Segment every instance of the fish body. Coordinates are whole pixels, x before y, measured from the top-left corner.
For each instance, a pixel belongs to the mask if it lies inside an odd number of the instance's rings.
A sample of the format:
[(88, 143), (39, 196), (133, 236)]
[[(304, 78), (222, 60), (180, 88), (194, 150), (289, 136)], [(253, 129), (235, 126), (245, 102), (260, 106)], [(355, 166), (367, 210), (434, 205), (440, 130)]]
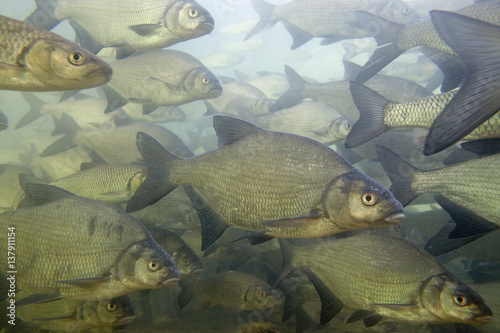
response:
[(291, 50), (296, 49), (314, 37), (324, 38), (321, 44), (330, 44), (343, 39), (360, 38), (368, 36), (361, 25), (356, 25), (354, 13), (359, 10), (373, 10), (377, 13), (398, 20), (402, 20), (407, 23), (419, 17), (408, 5), (397, 1), (367, 1), (363, 0), (347, 1), (335, 1), (335, 5), (321, 0), (296, 0), (279, 6), (275, 6), (260, 0), (252, 0), (252, 4), (261, 17), (260, 21), (250, 32), (245, 39), (249, 38), (254, 34), (266, 27), (281, 21), (292, 36), (294, 41)]
[[(331, 237), (312, 242), (303, 247), (285, 247), (286, 257), (290, 257), (290, 263), (295, 267), (307, 267), (309, 276), (318, 291), (318, 279), (324, 284), (338, 303), (335, 308), (337, 313), (344, 306), (360, 310), (353, 313), (347, 322), (365, 319), (365, 326), (371, 320), (373, 325), (383, 319), (417, 323), (459, 322), (464, 323), (477, 323), (486, 322), (492, 315), (491, 311), (480, 296), (469, 287), (452, 275), (429, 254), (419, 247), (403, 239), (389, 235), (370, 231), (361, 231), (335, 238)], [(334, 311), (322, 308), (322, 324), (335, 316)], [(324, 290), (319, 294), (323, 301), (325, 295)]]
[(214, 21), (209, 12), (193, 0), (188, 1), (162, 0), (131, 1), (117, 0), (102, 2), (95, 0), (37, 0), (37, 9), (27, 18), (27, 22), (50, 29), (61, 21), (67, 19), (75, 30), (83, 46), (88, 48), (97, 53), (103, 47), (118, 47), (118, 53), (123, 52), (122, 58), (139, 50), (160, 49), (186, 40), (203, 36), (210, 33), (214, 27)]
[(0, 55), (0, 89), (23, 91), (48, 91), (86, 89), (105, 84), (110, 80), (112, 73), (111, 67), (101, 59), (82, 47), (60, 36), (49, 31), (15, 19), (0, 15), (0, 42), (3, 46)]
[(147, 113), (159, 106), (178, 105), (201, 99), (208, 99), (220, 96), (222, 88), (216, 76), (205, 67), (199, 60), (184, 52), (172, 50), (156, 50), (128, 58), (115, 61), (110, 64), (115, 74), (107, 86), (113, 90), (114, 94), (105, 89), (109, 104), (105, 112), (109, 112), (129, 102), (141, 103), (149, 108)]
[(24, 321), (35, 322), (41, 329), (60, 332), (72, 332), (88, 330), (98, 327), (112, 327), (127, 324), (133, 321), (135, 317), (135, 312), (131, 301), (129, 297), (125, 295), (111, 300), (95, 301), (80, 301), (60, 300), (56, 302), (52, 302), (40, 304), (31, 304), (20, 307), (16, 314)]
[(151, 123), (161, 123), (178, 121), (182, 121), (186, 120), (187, 116), (182, 109), (176, 106), (161, 107), (153, 112), (146, 115), (142, 114), (142, 110), (133, 106), (137, 105), (131, 104), (127, 104), (123, 109), (127, 115), (131, 118), (139, 121), (143, 121)]
[(159, 144), (142, 134), (138, 134), (138, 146), (148, 167), (148, 177), (129, 202), (126, 210), (134, 211), (157, 201), (176, 187), (183, 185), (193, 202), (202, 223), (202, 250), (207, 249), (230, 225), (254, 231), (264, 231), (266, 237), (303, 238), (323, 236), (352, 229), (381, 226), (397, 223), (404, 217), (400, 203), (396, 201), (388, 190), (356, 169), (342, 157), (326, 146), (316, 141), (292, 134), (268, 131), (241, 120), (225, 116), (214, 116), (214, 126), (219, 137), (219, 149), (185, 160), (179, 159), (167, 152)]
[[(408, 102), (396, 103), (386, 98), (365, 86), (355, 82), (351, 82), (351, 92), (355, 103), (360, 113), (360, 118), (349, 133), (346, 142), (346, 147), (350, 148), (358, 146), (391, 129), (413, 127), (430, 128), (435, 120), (450, 101), (456, 95), (457, 91), (455, 90)], [(462, 139), (467, 140), (474, 140), (489, 137), (496, 137), (500, 136), (500, 114), (498, 112)]]
[(30, 169), (24, 167), (9, 165), (0, 165), (0, 182), (2, 185), (2, 190), (0, 193), (0, 212), (2, 212), (16, 209), (19, 203), (22, 199), (22, 189), (19, 184), (19, 175), (22, 174), (32, 175)]
[[(17, 287), (24, 292), (34, 294), (23, 299), (24, 303), (42, 302), (60, 299), (81, 300), (108, 300), (137, 290), (161, 288), (178, 281), (179, 274), (172, 259), (156, 244), (147, 231), (138, 221), (114, 207), (102, 202), (78, 197), (61, 189), (47, 185), (35, 184), (26, 184), (27, 192), (33, 203), (38, 205), (0, 214), (0, 225), (4, 228), (14, 228), (16, 239), (16, 262), (15, 266), (18, 271), (16, 278)], [(3, 244), (7, 244), (7, 233), (0, 238)], [(0, 252), (6, 256), (8, 248), (4, 245)], [(3, 271), (9, 271), (6, 263), (0, 266)]]

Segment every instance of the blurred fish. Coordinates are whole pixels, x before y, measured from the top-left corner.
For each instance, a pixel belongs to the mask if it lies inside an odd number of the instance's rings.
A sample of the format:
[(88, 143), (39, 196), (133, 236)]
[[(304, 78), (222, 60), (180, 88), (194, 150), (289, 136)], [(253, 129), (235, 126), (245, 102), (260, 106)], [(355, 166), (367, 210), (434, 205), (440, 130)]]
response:
[(143, 114), (147, 114), (153, 111), (159, 106), (178, 105), (201, 99), (215, 98), (221, 95), (222, 89), (218, 79), (199, 60), (184, 52), (172, 50), (157, 50), (110, 63), (114, 72), (113, 79), (103, 88), (108, 101), (108, 106), (104, 112), (110, 112), (130, 102), (138, 103), (143, 105)]
[(127, 324), (133, 321), (135, 317), (135, 312), (131, 301), (128, 296), (121, 296), (111, 300), (95, 301), (78, 301), (60, 300), (56, 302), (52, 302), (40, 304), (31, 304), (18, 307), (16, 313), (22, 320), (36, 323), (42, 329), (50, 331), (63, 332), (79, 332), (99, 327), (113, 327)]
[(342, 114), (340, 111), (329, 105), (319, 102), (303, 102), (290, 108), (277, 111), (270, 114), (257, 117), (240, 111), (239, 116), (259, 126), (270, 130), (290, 133), (304, 136), (329, 145), (334, 142), (345, 139), (351, 129), (353, 122)]
[[(178, 106), (161, 107), (157, 109), (153, 112), (146, 115), (142, 114), (142, 108), (140, 109), (135, 107), (134, 108), (135, 104), (127, 104), (123, 109), (127, 115), (131, 118), (136, 120), (143, 121), (151, 123), (161, 123), (177, 121), (182, 121), (186, 119), (186, 115)], [(114, 114), (115, 112), (110, 114)]]
[(499, 163), (500, 154), (495, 154), (434, 170), (425, 171), (415, 168), (389, 149), (382, 146), (377, 146), (377, 152), (381, 163), (392, 182), (391, 190), (404, 206), (423, 193), (438, 193), (455, 205), (446, 210), (454, 210), (459, 214), (465, 214), (463, 210), (469, 211), (482, 218), (481, 220), (470, 220), (470, 224), (459, 230), (454, 230), (454, 237), (465, 237), (484, 232), (492, 227), (500, 227), (500, 217), (497, 202), (500, 198), (500, 174), (496, 175), (500, 169), (493, 167)]
[(0, 184), (2, 184), (2, 191), (0, 191), (0, 212), (2, 212), (16, 209), (23, 196), (22, 191), (23, 191), (19, 183), (19, 175), (22, 174), (33, 175), (30, 169), (21, 166), (17, 166), (5, 164), (0, 165)]
[(340, 237), (330, 237), (307, 243), (304, 247), (292, 246), (284, 240), (280, 240), (284, 257), (284, 276), (294, 267), (301, 267), (315, 287), (322, 302), (321, 323), (326, 324), (345, 306), (355, 310), (347, 320), (347, 323), (363, 320), (366, 327), (374, 326), (383, 319), (415, 323), (435, 323), (442, 322), (483, 323), (491, 319), (492, 312), (480, 296), (469, 287), (446, 270), (429, 254), (416, 245), (397, 237), (371, 231), (345, 233)]
[[(34, 206), (0, 214), (0, 224), (5, 230), (13, 226), (16, 238), (16, 286), (24, 292), (34, 294), (17, 301), (17, 305), (51, 301), (62, 299), (81, 300), (108, 300), (137, 290), (161, 288), (174, 283), (179, 279), (179, 273), (172, 259), (156, 244), (147, 231), (138, 221), (114, 207), (99, 201), (82, 198), (53, 186), (38, 184), (26, 184), (27, 194)], [(2, 244), (7, 244), (7, 231), (0, 238)], [(4, 271), (9, 271), (6, 260), (0, 267)], [(2, 255), (7, 256), (7, 247), (2, 247), (0, 251)]]
[(2, 71), (0, 82), (0, 89), (24, 91), (41, 91), (64, 90), (85, 89), (105, 84), (110, 80), (112, 73), (111, 67), (101, 59), (82, 47), (56, 34), (12, 18), (0, 15), (0, 40), (3, 46), (0, 55), (0, 67)]
[(60, 119), (64, 113), (68, 114), (81, 128), (86, 130), (104, 127), (111, 127), (115, 126), (114, 119), (118, 116), (118, 112), (107, 114), (103, 113), (107, 106), (106, 100), (91, 97), (75, 100), (70, 100), (58, 103), (46, 103), (31, 93), (25, 92), (21, 94), (31, 108), (18, 122), (15, 128), (18, 129), (23, 127), (44, 115), (50, 115)]
[[(245, 52), (259, 49), (263, 47), (266, 43), (265, 41), (257, 39), (253, 39), (252, 41), (240, 41), (225, 43), (222, 46), (222, 48), (229, 50), (234, 53), (237, 52)], [(208, 66), (211, 68), (213, 67)]]
[(277, 99), (287, 91), (289, 87), (288, 82), (286, 76), (280, 73), (276, 73), (261, 71), (256, 73), (258, 76), (254, 78), (250, 78), (241, 72), (235, 70), (235, 74), (238, 79), (242, 81), (245, 81), (255, 87), (262, 91), (268, 98), (275, 100)]
[(247, 83), (227, 77), (218, 77), (222, 82), (222, 92), (219, 97), (203, 101), (207, 107), (206, 115), (211, 115), (219, 113), (223, 113), (231, 115), (238, 115), (238, 110), (242, 109), (248, 111), (252, 114), (259, 115), (269, 114), (269, 109), (271, 108), (272, 102), (266, 97), (264, 93), (257, 88)]
[(152, 228), (148, 228), (153, 238), (173, 259), (177, 268), (178, 268), (180, 275), (180, 281), (188, 277), (197, 276), (203, 272), (203, 265), (200, 259), (192, 249), (186, 244), (182, 238), (173, 232), (162, 228)]
[[(360, 117), (349, 133), (346, 142), (346, 148), (352, 148), (367, 142), (381, 134), (392, 129), (399, 128), (415, 127), (430, 128), (432, 124), (441, 112), (457, 93), (456, 90), (416, 100), (412, 102), (397, 103), (386, 98), (367, 87), (357, 82), (351, 81), (350, 88), (353, 99), (360, 113)], [(467, 135), (463, 140), (473, 140), (488, 137), (500, 137), (500, 113), (496, 113), (494, 116), (488, 119), (477, 128)]]
[(7, 129), (8, 125), (8, 120), (6, 116), (3, 112), (0, 111), (0, 131)]
[(244, 61), (244, 57), (237, 53), (233, 52), (218, 52), (202, 59), (202, 62), (207, 68), (216, 69), (224, 68), (234, 66)]
[(91, 131), (83, 131), (68, 115), (63, 115), (61, 119), (59, 131), (66, 134), (44, 150), (41, 154), (42, 157), (50, 156), (80, 145), (86, 147), (90, 148), (105, 162), (111, 164), (117, 164), (136, 163), (140, 161), (141, 156), (135, 144), (134, 134), (139, 131), (148, 133), (155, 138), (175, 151), (182, 157), (191, 157), (193, 155), (180, 139), (171, 131), (163, 127), (156, 125), (141, 123), (140, 122), (130, 125), (107, 129), (99, 129)]
[[(344, 61), (345, 69), (345, 75), (344, 80), (324, 83), (309, 83), (300, 76), (290, 67), (285, 65), (285, 72), (289, 82), (289, 90), (274, 103), (270, 111), (273, 112), (285, 107), (291, 107), (299, 103), (306, 98), (311, 98), (317, 101), (332, 105), (346, 115), (349, 119), (356, 120), (359, 118), (359, 113), (349, 91), (349, 81), (359, 71), (360, 67), (353, 63)], [(367, 84), (370, 88), (377, 91), (391, 99), (400, 102), (408, 101), (429, 96), (433, 94), (419, 85), (407, 80), (382, 75), (378, 75), (371, 80)]]
[(235, 311), (251, 310), (260, 311), (277, 306), (281, 304), (281, 294), (264, 281), (257, 278), (251, 275), (234, 271), (225, 271), (202, 279), (194, 285), (193, 281), (184, 281), (179, 283), (182, 288), (182, 290), (178, 297), (178, 303), (181, 308), (185, 307), (196, 294), (201, 294), (202, 300), (202, 308), (206, 308), (211, 304), (219, 305), (230, 308)]
[(411, 7), (400, 1), (374, 0), (369, 2), (359, 1), (336, 1), (334, 6), (322, 0), (296, 0), (280, 6), (276, 6), (260, 0), (252, 0), (252, 5), (262, 18), (246, 36), (245, 41), (258, 32), (281, 21), (292, 37), (293, 41), (292, 51), (315, 37), (323, 38), (321, 45), (327, 45), (345, 39), (369, 37), (362, 25), (356, 25), (354, 12), (358, 10), (374, 10), (385, 17), (408, 23), (420, 17)]
[(403, 217), (401, 205), (388, 190), (356, 169), (339, 155), (321, 143), (301, 136), (265, 130), (242, 120), (225, 116), (214, 116), (214, 126), (219, 138), (219, 149), (183, 161), (170, 153), (152, 138), (142, 133), (137, 134), (137, 144), (148, 167), (148, 177), (128, 203), (127, 211), (135, 211), (156, 202), (177, 187), (183, 184), (194, 205), (202, 223), (202, 250), (207, 250), (229, 225), (259, 232), (249, 239), (259, 243), (274, 237), (295, 238), (309, 238), (327, 235), (353, 229), (382, 226), (399, 223)]
[[(132, 196), (145, 179), (147, 175), (147, 167), (135, 164), (117, 165), (103, 164), (50, 182), (49, 185), (56, 186), (79, 196), (102, 201), (115, 205), (126, 203)], [(22, 187), (29, 183), (46, 183), (45, 181), (31, 176), (20, 176), (19, 181)]]
[[(432, 10), (431, 14), (433, 22), (440, 35), (460, 57), (464, 62), (467, 69), (465, 80), (459, 91), (447, 105), (431, 126), (424, 148), (424, 154), (431, 155), (444, 149), (461, 139), (500, 110), (500, 63), (498, 59), (499, 51), (497, 46), (500, 42), (500, 26), (484, 22), (457, 14)], [(500, 1), (496, 1), (496, 13), (497, 17), (496, 24), (500, 24)], [(480, 1), (479, 4), (487, 1)]]
[(81, 44), (96, 54), (104, 47), (117, 47), (117, 58), (124, 58), (139, 50), (160, 49), (187, 40), (209, 34), (214, 28), (214, 21), (209, 12), (193, 0), (150, 0), (146, 1), (134, 0), (112, 0), (105, 3), (91, 0), (36, 0), (37, 8), (25, 21), (49, 29), (57, 25), (61, 21), (67, 19), (74, 29)]
[[(375, 13), (361, 12), (356, 12), (357, 21), (369, 30), (369, 34), (376, 39), (377, 43), (380, 47), (372, 55), (356, 78), (357, 82), (364, 83), (383, 68), (404, 52), (416, 46), (425, 45), (452, 54), (456, 53), (443, 40), (436, 30), (433, 22), (428, 21), (405, 25), (398, 23), (379, 17)], [(493, 23), (500, 23), (500, 1), (496, 0), (483, 0), (476, 1), (471, 5), (456, 11), (459, 13), (482, 20)]]

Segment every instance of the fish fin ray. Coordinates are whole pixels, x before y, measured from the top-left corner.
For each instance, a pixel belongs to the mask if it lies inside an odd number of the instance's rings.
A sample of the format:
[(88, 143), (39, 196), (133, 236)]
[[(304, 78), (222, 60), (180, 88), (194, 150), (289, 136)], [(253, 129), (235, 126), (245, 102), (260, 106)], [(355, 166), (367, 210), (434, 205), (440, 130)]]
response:
[(458, 57), (454, 55), (428, 47), (429, 46), (422, 46), (419, 50), (429, 59), (437, 65), (441, 71), (443, 73), (444, 77), (441, 88), (441, 92), (443, 93), (454, 89), (461, 85), (467, 75), (467, 69), (463, 61)]
[(218, 142), (220, 148), (234, 143), (252, 134), (264, 130), (259, 127), (248, 122), (240, 119), (228, 116), (218, 115), (213, 116), (213, 125), (215, 130), (218, 137)]
[(288, 81), (289, 87), (287, 91), (274, 102), (269, 111), (271, 113), (278, 111), (285, 108), (289, 108), (299, 104), (303, 101), (302, 100), (301, 93), (304, 88), (304, 85), (308, 83), (294, 70), (289, 66), (285, 64), (285, 74)]
[(116, 91), (108, 85), (104, 85), (100, 87), (104, 93), (108, 103), (106, 108), (104, 112), (106, 114), (111, 112), (129, 103), (129, 101), (122, 96)]
[(245, 41), (251, 38), (251, 37), (265, 28), (272, 25), (278, 21), (273, 20), (272, 17), (274, 9), (276, 6), (261, 0), (252, 0), (252, 7), (256, 10), (260, 17), (260, 20), (244, 38), (244, 42)]
[(34, 294), (24, 298), (17, 302), (16, 303), (17, 306), (21, 306), (31, 304), (37, 304), (50, 302), (62, 299), (63, 298), (61, 294)]
[(293, 38), (293, 43), (290, 50), (294, 50), (306, 43), (314, 37), (314, 36), (307, 32), (290, 23), (286, 21), (282, 21), (282, 22), (284, 26)]
[(79, 24), (76, 20), (71, 19), (67, 21), (73, 28), (76, 34), (79, 43), (83, 47), (91, 52), (95, 54), (99, 53), (99, 52), (103, 47), (84, 27)]

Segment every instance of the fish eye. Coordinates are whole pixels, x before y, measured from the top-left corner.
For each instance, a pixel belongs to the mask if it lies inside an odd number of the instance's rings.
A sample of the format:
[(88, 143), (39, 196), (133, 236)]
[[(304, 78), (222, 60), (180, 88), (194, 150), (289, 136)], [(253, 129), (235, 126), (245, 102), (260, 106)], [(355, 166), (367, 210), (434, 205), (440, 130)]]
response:
[(189, 260), (185, 259), (183, 262), (184, 267), (185, 266), (188, 266), (190, 264)]
[(160, 267), (160, 263), (155, 260), (151, 260), (149, 263), (148, 267), (150, 271), (157, 271)]
[(398, 233), (401, 229), (401, 225), (399, 224), (398, 224), (394, 226), (395, 231), (398, 231)]
[(191, 18), (196, 18), (198, 15), (198, 10), (197, 10), (193, 8), (194, 9), (190, 9), (188, 13)]
[(107, 307), (108, 311), (112, 312), (116, 310), (117, 308), (116, 304), (114, 302), (110, 302)]
[(367, 192), (362, 195), (362, 200), (364, 204), (368, 206), (372, 206), (372, 205), (376, 204), (376, 195), (372, 193), (368, 192)]
[(410, 12), (410, 8), (409, 7), (405, 7), (402, 12), (404, 15), (408, 15)]
[(266, 291), (262, 290), (259, 294), (261, 298), (265, 298), (267, 295)]
[(454, 301), (456, 305), (461, 306), (466, 306), (467, 304), (467, 299), (463, 294), (457, 293), (453, 295), (453, 301)]
[(345, 129), (349, 131), (351, 130), (352, 126), (350, 123), (346, 123), (348, 124), (345, 124)]
[(72, 52), (69, 56), (69, 61), (74, 65), (82, 65), (85, 59), (84, 54), (78, 51), (74, 51), (76, 52)]
[(210, 83), (210, 79), (206, 77), (205, 76), (202, 80), (202, 84), (207, 85)]

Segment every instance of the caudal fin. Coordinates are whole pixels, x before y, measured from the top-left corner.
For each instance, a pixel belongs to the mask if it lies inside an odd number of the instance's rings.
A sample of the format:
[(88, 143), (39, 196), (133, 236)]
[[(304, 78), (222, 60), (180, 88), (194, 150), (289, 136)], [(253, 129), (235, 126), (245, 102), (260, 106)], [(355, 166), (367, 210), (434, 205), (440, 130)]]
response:
[(391, 128), (384, 123), (385, 113), (385, 108), (390, 101), (376, 92), (362, 84), (351, 80), (350, 85), (350, 89), (354, 102), (360, 113), (360, 117), (354, 125), (347, 136), (345, 143), (345, 148), (354, 148), (371, 140), (390, 129)]
[(54, 155), (65, 151), (75, 147), (76, 146), (75, 139), (76, 135), (82, 130), (74, 120), (68, 114), (63, 114), (61, 118), (60, 122), (57, 123), (58, 128), (56, 129), (58, 133), (64, 133), (64, 136), (56, 141), (45, 149), (40, 155), (41, 157), (45, 157)]
[(372, 55), (356, 77), (356, 81), (359, 82), (364, 83), (399, 56), (407, 50), (400, 50), (395, 42), (397, 41), (397, 37), (400, 30), (404, 25), (390, 21), (374, 14), (364, 11), (356, 11), (355, 15), (358, 23), (362, 25), (370, 36), (374, 37), (380, 47), (376, 49)]
[(424, 149), (424, 154), (429, 155), (436, 153), (446, 148), (459, 140), (476, 128), (500, 109), (500, 64), (498, 60), (500, 56), (500, 26), (488, 23), (472, 18), (451, 12), (437, 11), (431, 11), (431, 16), (433, 23), (442, 39), (457, 53), (466, 65), (468, 73), (464, 83), (459, 91), (447, 105), (431, 126)]
[(57, 19), (55, 16), (57, 4), (57, 0), (35, 0), (36, 6), (37, 6), (34, 12), (29, 15), (25, 20), (27, 23), (50, 30), (51, 29), (60, 23), (61, 20)]
[(160, 143), (150, 136), (142, 132), (137, 132), (137, 146), (148, 169), (147, 177), (143, 184), (136, 191), (128, 203), (126, 209), (127, 212), (135, 212), (147, 206), (154, 204), (178, 186), (172, 186), (169, 182), (170, 169), (172, 162), (180, 159), (166, 150)]
[(42, 116), (41, 111), (41, 107), (45, 103), (33, 94), (28, 92), (21, 92), (22, 95), (26, 102), (30, 105), (30, 109), (18, 122), (15, 127), (16, 130), (23, 127), (34, 121)]
[(412, 190), (411, 186), (413, 179), (413, 175), (419, 170), (408, 163), (398, 155), (386, 147), (380, 145), (376, 145), (377, 153), (381, 163), (392, 183), (390, 190), (398, 201), (404, 206), (414, 200), (417, 196)]
[(301, 103), (302, 99), (301, 94), (305, 84), (307, 83), (298, 73), (289, 66), (285, 65), (285, 74), (287, 78), (289, 84), (289, 88), (287, 92), (280, 97), (271, 107), (269, 111), (271, 112), (275, 112), (283, 109), (292, 107)]
[(278, 22), (272, 18), (273, 13), (275, 6), (261, 0), (252, 0), (252, 4), (254, 8), (260, 16), (260, 20), (252, 30), (245, 36), (244, 41), (248, 40), (248, 39), (265, 28), (272, 25)]

